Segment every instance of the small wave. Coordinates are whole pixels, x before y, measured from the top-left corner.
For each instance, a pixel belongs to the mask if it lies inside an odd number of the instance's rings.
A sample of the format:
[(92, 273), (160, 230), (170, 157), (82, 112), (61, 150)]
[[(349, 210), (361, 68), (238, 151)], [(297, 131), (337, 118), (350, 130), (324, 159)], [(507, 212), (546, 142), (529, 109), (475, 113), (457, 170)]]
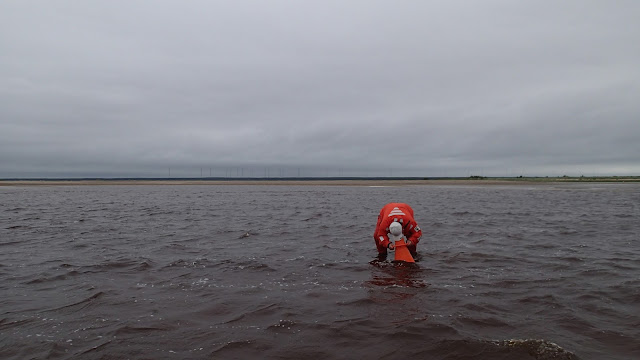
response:
[(340, 301), (335, 304), (339, 305), (360, 306), (369, 306), (372, 304), (376, 304), (376, 300), (375, 302), (372, 298), (362, 298), (360, 299), (353, 300), (347, 301)]
[(161, 331), (167, 331), (172, 329), (171, 327), (167, 327), (145, 326), (134, 326), (126, 325), (116, 330), (114, 333), (115, 336), (119, 336), (131, 334), (136, 335), (145, 334), (150, 332)]
[(491, 342), (499, 347), (514, 349), (525, 350), (526, 352), (537, 360), (577, 360), (579, 359), (575, 354), (564, 349), (555, 343), (544, 340), (534, 339), (511, 339)]
[(172, 250), (182, 250), (187, 249), (187, 246), (183, 244), (175, 243), (171, 243), (163, 246), (166, 248)]
[(243, 231), (243, 233), (237, 238), (240, 239), (247, 238), (251, 236), (259, 235), (259, 233), (254, 231), (250, 229), (251, 230)]
[(605, 269), (587, 269), (587, 270), (580, 271), (579, 276), (587, 278), (596, 278), (600, 279), (609, 277), (613, 278), (617, 275), (615, 272)]
[(17, 212), (21, 211), (26, 210), (26, 208), (20, 207), (14, 207), (12, 208), (8, 208), (4, 210), (7, 212)]
[[(548, 243), (529, 243), (523, 246), (523, 248), (533, 250), (543, 250), (554, 249), (559, 247), (559, 245), (555, 243), (550, 242)], [(541, 231), (540, 234), (546, 235), (550, 233), (547, 231)]]
[(267, 327), (267, 330), (270, 330), (280, 332), (283, 330), (292, 330), (290, 329), (296, 325), (295, 321), (290, 320), (282, 319), (275, 324), (271, 325)]
[(242, 270), (246, 270), (263, 271), (272, 272), (276, 271), (275, 269), (268, 265), (264, 263), (257, 262), (244, 262), (237, 265), (237, 269)]
[(46, 357), (46, 359), (52, 359), (59, 358), (65, 355), (68, 350), (64, 345), (54, 342), (53, 342), (48, 345), (49, 347), (49, 351)]
[(198, 259), (190, 260), (178, 259), (168, 264), (165, 268), (173, 267), (190, 268), (201, 268), (216, 267), (224, 264), (230, 262), (230, 260), (226, 260), (218, 262), (214, 262), (209, 260), (205, 258), (196, 258)]
[(624, 213), (620, 214), (613, 214), (614, 217), (622, 218), (626, 219), (627, 218), (632, 218), (636, 215), (632, 214), (629, 214)]
[(562, 307), (562, 301), (559, 301), (557, 297), (552, 294), (545, 294), (543, 295), (530, 295), (523, 298), (516, 300), (522, 304), (539, 304), (547, 306), (553, 306), (554, 308), (558, 308)]
[(147, 260), (148, 261), (143, 261), (134, 266), (133, 269), (136, 270), (141, 271), (149, 269), (153, 267), (153, 263), (152, 262)]
[(80, 308), (83, 308), (88, 305), (88, 304), (101, 297), (106, 293), (103, 292), (97, 292), (89, 297), (78, 302), (67, 305), (52, 309), (46, 310), (44, 311), (54, 311), (68, 308), (73, 307), (80, 305), (84, 305)]
[(469, 317), (461, 316), (456, 319), (456, 321), (461, 323), (479, 327), (481, 329), (485, 330), (489, 328), (512, 328), (512, 326), (506, 322), (503, 321), (496, 317), (485, 317), (487, 316), (479, 317)]
[(564, 257), (557, 257), (556, 259), (568, 262), (568, 263), (575, 264), (583, 263), (585, 262), (584, 259), (578, 257), (572, 256), (566, 256)]
[[(472, 339), (447, 339), (440, 341), (427, 349), (414, 352), (407, 353), (408, 357), (418, 358), (457, 359), (481, 359), (504, 360), (522, 359), (549, 360), (580, 360), (576, 355), (549, 341), (532, 339), (519, 340), (518, 339), (489, 341)], [(390, 356), (385, 358), (394, 358)]]
[(6, 241), (0, 242), (0, 246), (7, 246), (19, 244), (23, 242), (24, 241), (17, 240), (15, 241)]
[(36, 284), (52, 282), (57, 281), (64, 280), (71, 276), (75, 276), (80, 274), (76, 271), (70, 271), (67, 273), (54, 276), (46, 277), (45, 276), (25, 282), (25, 284), (29, 285)]
[(269, 315), (273, 314), (281, 308), (276, 303), (270, 303), (272, 304), (265, 305), (238, 315), (231, 319), (223, 322), (225, 324), (227, 324), (239, 321), (247, 317), (251, 317), (259, 315)]
[(323, 218), (323, 213), (316, 213), (309, 217), (302, 220), (303, 221), (308, 221), (321, 218), (322, 216)]
[(225, 358), (223, 354), (230, 351), (233, 352), (239, 351), (245, 353), (247, 345), (251, 344), (251, 340), (245, 340), (243, 341), (230, 341), (223, 344), (214, 349), (210, 354), (213, 358), (217, 358), (219, 355), (221, 358)]
[(78, 355), (84, 355), (94, 351), (98, 350), (112, 342), (112, 340), (108, 340), (108, 341), (102, 343), (98, 345), (96, 345), (90, 348), (79, 353)]
[(152, 264), (151, 260), (143, 258), (139, 259), (133, 259), (123, 258), (121, 259), (110, 260), (106, 262), (93, 265), (83, 266), (80, 268), (86, 272), (95, 272), (93, 271), (101, 272), (106, 270), (125, 269), (131, 269), (136, 270), (145, 269), (151, 266)]
[(273, 272), (277, 270), (267, 264), (256, 259), (251, 259), (239, 261), (235, 260), (227, 259), (219, 261), (210, 261), (206, 259), (197, 259), (193, 261), (189, 261), (180, 259), (180, 260), (175, 261), (168, 265), (170, 267), (199, 268), (217, 268), (222, 270), (220, 271), (231, 271), (233, 272), (242, 271)]
[(11, 226), (4, 228), (7, 230), (12, 230), (24, 228), (28, 228), (28, 226), (20, 225), (13, 225), (15, 226)]
[(456, 216), (482, 216), (486, 215), (486, 214), (479, 212), (460, 211), (458, 212), (453, 212), (449, 215)]
[(560, 230), (558, 233), (561, 235), (573, 235), (578, 234), (580, 233), (576, 230), (572, 229), (563, 229), (565, 230)]
[(0, 330), (6, 330), (13, 327), (17, 327), (36, 321), (33, 319), (25, 319), (21, 320), (11, 321), (5, 318), (4, 319), (0, 319)]

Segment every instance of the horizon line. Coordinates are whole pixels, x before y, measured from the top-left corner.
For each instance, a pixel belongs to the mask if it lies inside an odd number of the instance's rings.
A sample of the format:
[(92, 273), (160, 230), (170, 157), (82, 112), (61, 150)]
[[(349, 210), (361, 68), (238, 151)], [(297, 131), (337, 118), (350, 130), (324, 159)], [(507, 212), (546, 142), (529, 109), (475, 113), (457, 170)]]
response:
[(478, 176), (472, 175), (470, 176), (390, 176), (385, 177), (379, 176), (313, 176), (295, 177), (291, 176), (281, 177), (187, 177), (22, 177), (0, 178), (0, 181), (121, 181), (126, 180), (133, 181), (137, 180), (152, 181), (265, 181), (274, 180), (285, 181), (289, 180), (293, 181), (320, 180), (425, 180), (481, 180), (512, 179), (516, 180), (521, 179), (631, 179), (636, 178), (640, 179), (640, 175), (616, 175), (570, 176), (566, 175), (558, 176), (539, 175), (533, 176)]

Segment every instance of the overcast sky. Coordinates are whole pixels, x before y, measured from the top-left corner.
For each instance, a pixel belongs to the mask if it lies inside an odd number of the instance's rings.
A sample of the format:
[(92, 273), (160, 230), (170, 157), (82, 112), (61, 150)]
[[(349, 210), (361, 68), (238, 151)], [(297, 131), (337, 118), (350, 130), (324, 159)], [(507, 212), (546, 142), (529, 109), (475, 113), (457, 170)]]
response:
[(640, 0), (561, 1), (519, 0), (404, 1), (346, 0), (207, 0), (37, 1), (11, 0), (0, 3), (0, 178), (16, 177), (171, 176), (341, 176), (397, 176), (640, 175)]

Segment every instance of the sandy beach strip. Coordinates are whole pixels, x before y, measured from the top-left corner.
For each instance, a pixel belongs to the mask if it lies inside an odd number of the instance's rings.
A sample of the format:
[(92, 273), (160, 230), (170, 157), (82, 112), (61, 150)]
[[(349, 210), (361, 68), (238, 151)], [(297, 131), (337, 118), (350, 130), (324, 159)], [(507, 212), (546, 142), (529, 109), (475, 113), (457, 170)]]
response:
[(631, 177), (604, 177), (582, 178), (575, 177), (559, 178), (555, 177), (551, 178), (544, 177), (534, 178), (494, 178), (472, 179), (467, 178), (429, 179), (324, 179), (319, 178), (305, 179), (225, 179), (34, 179), (6, 180), (0, 179), (0, 187), (5, 186), (94, 186), (117, 185), (256, 185), (303, 186), (405, 186), (428, 185), (462, 185), (466, 186), (497, 185), (531, 185), (577, 183), (640, 183), (640, 177), (633, 176)]
[(116, 185), (269, 185), (292, 186), (403, 186), (426, 185), (465, 185), (469, 186), (482, 185), (519, 185), (548, 184), (552, 182), (544, 181), (516, 180), (496, 180), (486, 179), (480, 180), (460, 179), (408, 180), (398, 179), (394, 180), (374, 179), (358, 179), (354, 180), (338, 179), (280, 180), (276, 179), (220, 180), (171, 180), (163, 179), (159, 180), (145, 179), (138, 180), (132, 179), (123, 180), (119, 179), (73, 180), (48, 180), (0, 180), (0, 186), (93, 186)]

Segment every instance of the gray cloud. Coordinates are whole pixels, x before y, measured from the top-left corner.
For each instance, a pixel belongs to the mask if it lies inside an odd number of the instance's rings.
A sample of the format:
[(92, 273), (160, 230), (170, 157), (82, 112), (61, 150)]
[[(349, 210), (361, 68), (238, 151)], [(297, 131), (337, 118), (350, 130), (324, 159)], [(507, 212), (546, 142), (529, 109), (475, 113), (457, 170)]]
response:
[(59, 176), (166, 176), (171, 167), (173, 175), (228, 174), (234, 171), (250, 175), (464, 176), (481, 173), (487, 175), (640, 174), (639, 146), (640, 50), (638, 44), (640, 5), (634, 1), (527, 1), (439, 2), (417, 1), (143, 1), (79, 1), (37, 2), (8, 1), (0, 14), (0, 177)]

